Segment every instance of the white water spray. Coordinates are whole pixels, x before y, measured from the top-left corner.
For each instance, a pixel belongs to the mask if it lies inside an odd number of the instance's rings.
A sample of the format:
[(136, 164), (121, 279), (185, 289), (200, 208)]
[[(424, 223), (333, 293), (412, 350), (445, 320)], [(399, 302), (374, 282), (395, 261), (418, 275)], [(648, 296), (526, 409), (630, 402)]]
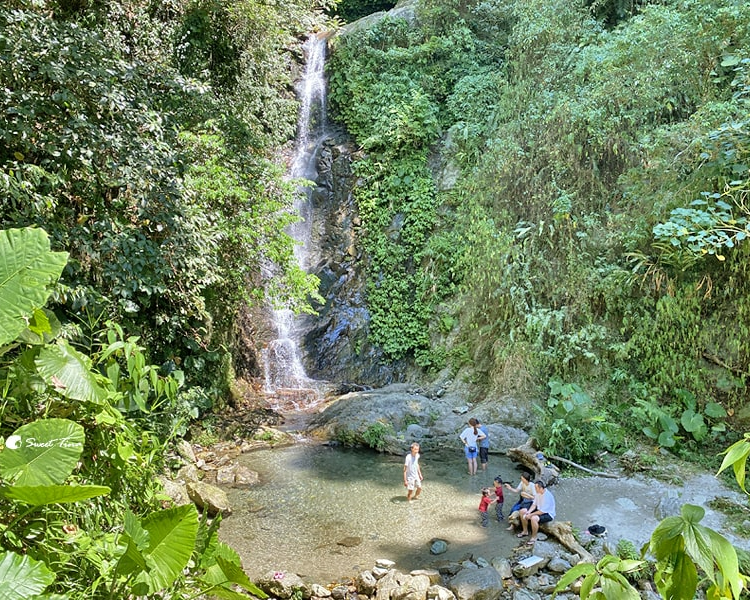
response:
[[(289, 178), (315, 180), (317, 176), (316, 156), (319, 145), (326, 138), (326, 84), (324, 71), (327, 41), (312, 34), (305, 43), (306, 67), (297, 88), (300, 107), (295, 150), (289, 173)], [(297, 318), (290, 309), (273, 310), (273, 322), (277, 331), (277, 338), (269, 343), (263, 352), (265, 384), (265, 392), (276, 399), (277, 408), (298, 408), (308, 407), (320, 399), (317, 382), (308, 377), (301, 361)], [(313, 216), (312, 211), (311, 192), (310, 188), (300, 188), (295, 199), (295, 209), (302, 219), (289, 228), (289, 234), (300, 243), (293, 252), (302, 270), (309, 270), (312, 252), (310, 246)]]

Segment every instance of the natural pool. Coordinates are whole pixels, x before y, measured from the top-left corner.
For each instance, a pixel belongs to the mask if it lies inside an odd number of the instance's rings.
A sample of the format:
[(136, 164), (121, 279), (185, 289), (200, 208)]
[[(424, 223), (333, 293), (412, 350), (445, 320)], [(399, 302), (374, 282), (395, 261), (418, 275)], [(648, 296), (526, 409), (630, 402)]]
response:
[[(425, 481), (421, 499), (407, 504), (403, 484), (403, 457), (379, 454), (371, 451), (334, 448), (304, 442), (293, 446), (247, 453), (239, 460), (259, 473), (261, 484), (248, 490), (227, 490), (235, 512), (221, 523), (220, 537), (238, 550), (249, 577), (256, 579), (270, 571), (294, 571), (310, 582), (327, 583), (355, 576), (360, 570), (372, 568), (377, 558), (389, 558), (403, 571), (429, 567), (446, 560), (459, 560), (469, 554), (486, 558), (509, 555), (518, 540), (499, 523), (492, 521), (487, 529), (480, 528), (477, 512), (481, 487), (490, 486), (496, 474), (517, 484), (519, 470), (505, 457), (491, 455), (489, 470), (470, 477), (460, 449), (435, 455), (423, 451), (421, 462)], [(707, 474), (696, 476), (680, 487), (668, 486), (643, 477), (614, 480), (596, 477), (575, 477), (572, 471), (551, 489), (557, 499), (558, 519), (569, 520), (579, 531), (594, 523), (606, 525), (612, 542), (623, 536), (641, 547), (658, 523), (653, 511), (660, 498), (670, 489), (681, 494), (680, 501), (703, 505), (721, 491), (742, 500), (741, 494), (721, 489), (716, 479)], [(450, 542), (448, 552), (437, 557), (429, 553), (431, 539), (440, 537)], [(708, 511), (702, 523), (720, 530), (722, 516)], [(506, 494), (506, 515), (517, 494)]]
[[(494, 475), (516, 473), (507, 459), (491, 458), (491, 470), (470, 477), (458, 452), (455, 461), (431, 461), (429, 453), (423, 453), (421, 461), (424, 478), (424, 490), (419, 500), (406, 503), (403, 481), (403, 457), (383, 455), (370, 451), (333, 448), (320, 445), (299, 444), (292, 447), (254, 452), (242, 456), (243, 463), (260, 474), (261, 485), (248, 490), (228, 490), (235, 512), (222, 523), (220, 536), (238, 550), (251, 577), (256, 577), (272, 570), (292, 571), (318, 582), (338, 580), (372, 567), (376, 558), (390, 558), (403, 570), (425, 567), (438, 557), (429, 554), (430, 540), (439, 537), (450, 541), (450, 550), (439, 559), (456, 559), (468, 553), (477, 553), (488, 558), (506, 553), (516, 540), (496, 521), (487, 529), (480, 528), (477, 513), (481, 487), (490, 486)], [(360, 538), (361, 542), (351, 547), (337, 542), (356, 543), (345, 538)]]

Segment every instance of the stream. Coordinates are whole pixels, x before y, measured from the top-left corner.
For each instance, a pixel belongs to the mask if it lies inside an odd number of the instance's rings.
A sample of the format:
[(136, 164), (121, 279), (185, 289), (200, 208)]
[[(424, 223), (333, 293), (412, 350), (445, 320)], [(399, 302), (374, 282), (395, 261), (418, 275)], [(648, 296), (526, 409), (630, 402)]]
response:
[[(248, 575), (256, 579), (270, 571), (293, 571), (309, 582), (326, 583), (354, 578), (359, 571), (372, 568), (379, 557), (393, 560), (401, 571), (432, 567), (470, 555), (491, 559), (497, 556), (507, 557), (520, 540), (493, 519), (487, 529), (480, 527), (477, 510), (482, 486), (491, 486), (496, 474), (517, 485), (519, 472), (505, 456), (491, 455), (488, 471), (469, 476), (460, 448), (453, 455), (434, 457), (424, 452), (420, 461), (425, 479), (423, 493), (417, 501), (406, 502), (403, 484), (403, 457), (379, 454), (369, 450), (344, 449), (303, 442), (290, 447), (256, 451), (240, 456), (240, 462), (259, 473), (261, 483), (249, 490), (227, 490), (235, 512), (221, 523), (220, 538), (238, 550)], [(680, 501), (703, 505), (719, 494), (744, 503), (743, 494), (723, 487), (711, 474), (696, 475), (677, 488), (640, 476), (629, 478), (576, 477), (570, 472), (551, 488), (557, 502), (558, 519), (571, 521), (580, 532), (595, 523), (606, 525), (613, 548), (619, 538), (626, 538), (640, 548), (658, 524), (653, 509), (670, 490), (680, 494)], [(719, 531), (740, 547), (748, 548), (748, 540), (738, 540), (722, 530), (723, 516), (708, 509), (702, 523)], [(428, 552), (434, 537), (448, 541), (448, 551), (436, 557)], [(505, 495), (505, 514), (518, 496), (511, 492)]]

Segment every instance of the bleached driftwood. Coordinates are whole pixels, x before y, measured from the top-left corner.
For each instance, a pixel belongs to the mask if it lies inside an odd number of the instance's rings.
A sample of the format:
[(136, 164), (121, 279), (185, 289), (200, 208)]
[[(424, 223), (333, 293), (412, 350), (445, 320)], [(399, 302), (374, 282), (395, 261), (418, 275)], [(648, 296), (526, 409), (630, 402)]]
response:
[(540, 479), (547, 485), (555, 483), (559, 477), (559, 470), (555, 465), (548, 463), (545, 458), (539, 459), (540, 452), (533, 438), (529, 438), (522, 446), (508, 449), (507, 454), (512, 461), (519, 463), (524, 466), (527, 470), (533, 474), (533, 480)]
[(598, 471), (593, 470), (583, 466), (568, 459), (552, 455), (548, 457), (552, 460), (565, 463), (577, 468), (585, 472), (598, 476), (609, 478), (619, 479), (619, 476), (614, 474)]
[[(587, 562), (596, 563), (595, 559), (576, 539), (572, 530), (572, 523), (568, 521), (557, 521), (553, 521), (539, 525), (539, 531), (559, 541), (564, 547), (580, 556), (583, 562)], [(508, 521), (516, 526), (520, 532), (520, 515), (516, 512), (509, 516)]]

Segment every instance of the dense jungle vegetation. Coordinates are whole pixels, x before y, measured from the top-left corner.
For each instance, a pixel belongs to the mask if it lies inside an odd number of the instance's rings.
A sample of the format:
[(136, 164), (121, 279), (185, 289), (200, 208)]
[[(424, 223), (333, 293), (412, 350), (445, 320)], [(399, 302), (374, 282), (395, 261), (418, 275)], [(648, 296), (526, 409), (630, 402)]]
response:
[[(416, 25), (404, 19), (383, 19), (373, 28), (337, 38), (330, 66), (330, 89), (332, 108), (365, 151), (354, 170), (364, 183), (356, 192), (371, 263), (368, 293), (375, 337), (392, 357), (411, 356), (428, 371), (449, 367), (496, 394), (543, 398), (538, 434), (549, 451), (577, 459), (588, 459), (604, 448), (622, 448), (639, 436), (679, 452), (699, 452), (736, 439), (728, 430), (746, 422), (750, 293), (748, 286), (748, 210), (750, 138), (750, 5), (733, 0), (594, 1), (542, 0), (440, 1), (417, 4)], [(459, 174), (455, 184), (438, 175), (441, 170)]]
[(190, 421), (230, 395), (239, 314), (242, 307), (271, 302), (305, 310), (318, 282), (298, 268), (285, 226), (292, 221), (293, 182), (288, 182), (278, 152), (294, 135), (298, 109), (293, 84), (301, 61), (300, 42), (327, 19), (325, 2), (302, 0), (279, 3), (192, 1), (9, 0), (0, 5), (0, 257), (0, 437), (0, 596), (7, 599), (66, 598), (198, 597), (204, 594), (229, 598), (265, 595), (245, 577), (238, 554), (217, 540), (218, 522), (200, 517), (194, 505), (170, 508), (157, 477), (167, 466), (169, 444), (184, 434)]
[[(368, 301), (374, 338), (392, 359), (407, 358), (429, 374), (447, 369), (494, 396), (507, 393), (519, 399), (540, 399), (538, 434), (548, 452), (586, 461), (604, 448), (623, 449), (640, 435), (676, 452), (708, 455), (731, 444), (748, 419), (746, 384), (749, 365), (750, 291), (746, 277), (750, 173), (750, 6), (740, 0), (439, 0), (416, 3), (416, 22), (386, 18), (371, 28), (336, 37), (329, 70), (333, 114), (363, 149), (354, 167), (362, 185), (355, 191), (369, 263)], [(0, 377), (3, 450), (0, 454), (0, 596), (5, 598), (244, 597), (236, 588), (262, 595), (243, 574), (237, 553), (217, 541), (216, 528), (192, 507), (167, 508), (155, 476), (163, 470), (168, 443), (185, 433), (188, 422), (231, 395), (238, 344), (237, 321), (243, 307), (272, 303), (305, 311), (318, 282), (298, 268), (285, 227), (292, 219), (293, 182), (285, 181), (279, 152), (293, 136), (297, 105), (293, 88), (302, 37), (328, 23), (326, 11), (341, 20), (387, 5), (379, 2), (336, 2), (237, 0), (6, 0), (0, 8), (0, 195)], [(661, 564), (660, 592), (688, 598), (697, 565), (722, 597), (738, 597), (743, 583), (733, 549), (697, 524), (702, 516), (694, 506), (661, 529), (651, 546)], [(742, 487), (750, 443), (742, 439), (726, 457)], [(635, 567), (621, 560), (582, 574), (598, 581)], [(52, 451), (37, 445), (12, 454), (17, 437), (64, 441)]]

